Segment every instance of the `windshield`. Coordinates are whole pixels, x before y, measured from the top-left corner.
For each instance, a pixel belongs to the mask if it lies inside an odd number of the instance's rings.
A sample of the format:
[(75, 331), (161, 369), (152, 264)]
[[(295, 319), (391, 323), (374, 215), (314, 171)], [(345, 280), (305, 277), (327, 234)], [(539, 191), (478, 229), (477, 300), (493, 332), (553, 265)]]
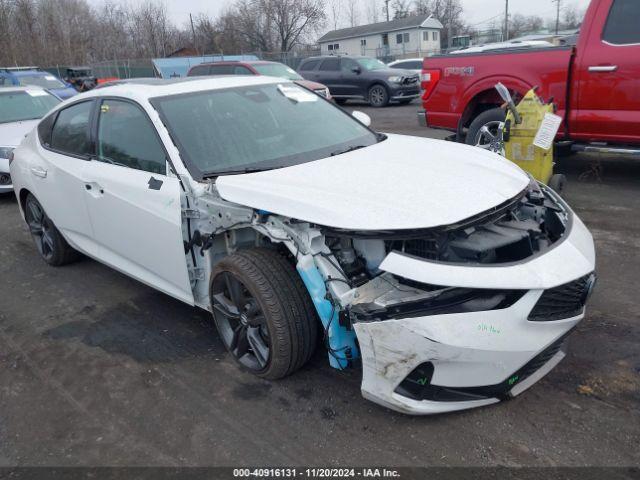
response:
[(65, 86), (62, 82), (52, 75), (34, 75), (30, 76), (19, 76), (18, 79), (21, 86), (37, 86), (48, 89), (65, 88)]
[(388, 68), (384, 63), (379, 60), (372, 58), (358, 58), (356, 60), (361, 67), (366, 70), (375, 70), (384, 69)]
[(58, 104), (60, 100), (54, 96), (44, 91), (38, 90), (28, 91), (0, 92), (0, 123), (7, 123), (27, 120), (40, 119), (50, 110)]
[(294, 165), (327, 157), (333, 154), (338, 154), (352, 148), (372, 145), (378, 141), (377, 135), (344, 112), (319, 96), (292, 83), (283, 83), (214, 90), (162, 97), (151, 101), (177, 144), (183, 159), (196, 179), (227, 173), (236, 173), (248, 170), (264, 170)]
[(270, 64), (257, 64), (251, 65), (262, 75), (285, 78), (291, 80), (302, 80), (303, 78), (291, 68), (283, 64), (275, 63)]

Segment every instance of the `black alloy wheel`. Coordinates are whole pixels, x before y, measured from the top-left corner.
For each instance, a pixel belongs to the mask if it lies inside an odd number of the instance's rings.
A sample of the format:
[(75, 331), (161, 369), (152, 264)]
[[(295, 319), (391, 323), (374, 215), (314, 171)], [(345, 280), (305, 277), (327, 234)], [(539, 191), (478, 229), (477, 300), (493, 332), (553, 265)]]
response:
[(270, 350), (271, 342), (265, 317), (257, 301), (241, 281), (229, 272), (222, 272), (213, 279), (211, 290), (211, 296), (214, 316), (219, 332), (226, 347), (240, 364), (253, 372), (263, 372), (268, 366), (271, 356)]
[(37, 200), (30, 194), (25, 203), (25, 216), (30, 232), (40, 254), (46, 262), (50, 264), (55, 254), (56, 246), (55, 248), (54, 228), (53, 224), (46, 214)]

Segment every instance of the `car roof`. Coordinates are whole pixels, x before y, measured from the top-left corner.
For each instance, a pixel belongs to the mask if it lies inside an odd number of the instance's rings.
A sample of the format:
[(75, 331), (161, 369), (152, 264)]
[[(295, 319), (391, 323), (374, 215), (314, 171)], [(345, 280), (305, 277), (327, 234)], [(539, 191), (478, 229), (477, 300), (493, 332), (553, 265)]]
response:
[(251, 65), (274, 64), (281, 64), (280, 62), (261, 60), (222, 60), (220, 61), (206, 62), (196, 65), (192, 68), (199, 66), (228, 65), (244, 65), (242, 64)]
[(83, 98), (109, 96), (120, 96), (140, 100), (148, 100), (152, 98), (211, 90), (280, 83), (290, 83), (290, 81), (266, 76), (248, 76), (226, 75), (225, 76), (195, 77), (187, 77), (168, 79), (157, 78), (131, 79), (125, 82), (97, 89), (81, 94)]

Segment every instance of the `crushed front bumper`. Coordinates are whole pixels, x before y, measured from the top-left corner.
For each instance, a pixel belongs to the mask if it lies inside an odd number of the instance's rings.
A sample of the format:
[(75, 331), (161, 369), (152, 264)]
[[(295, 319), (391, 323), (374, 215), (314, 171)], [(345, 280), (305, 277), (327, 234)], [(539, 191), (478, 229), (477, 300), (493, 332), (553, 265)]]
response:
[[(490, 288), (519, 289), (527, 292), (514, 303), (503, 309), (354, 322), (354, 326), (360, 346), (363, 368), (362, 393), (364, 397), (392, 409), (409, 414), (434, 414), (488, 405), (522, 392), (550, 371), (565, 355), (555, 347), (584, 316), (584, 310), (567, 318), (549, 321), (530, 321), (529, 315), (545, 291), (568, 283), (590, 274), (595, 269), (595, 253), (591, 235), (581, 221), (573, 214), (573, 224), (565, 239), (543, 254), (523, 262), (498, 266), (454, 265), (427, 261), (394, 253), (389, 254), (380, 266), (382, 270), (413, 281), (435, 285), (484, 289)], [(401, 385), (413, 372), (415, 381), (426, 387), (424, 395), (408, 395)], [(426, 364), (431, 368), (430, 374), (415, 379), (415, 371)], [(458, 392), (473, 392), (470, 396), (458, 395)], [(525, 372), (527, 365), (535, 365)]]

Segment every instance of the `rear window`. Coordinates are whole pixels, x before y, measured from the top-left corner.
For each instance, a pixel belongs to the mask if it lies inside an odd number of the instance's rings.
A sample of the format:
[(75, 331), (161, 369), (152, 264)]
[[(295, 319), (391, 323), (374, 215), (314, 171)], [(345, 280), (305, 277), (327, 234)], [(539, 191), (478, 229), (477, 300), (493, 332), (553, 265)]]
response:
[(318, 66), (319, 62), (319, 60), (312, 60), (305, 62), (300, 66), (299, 70), (302, 71), (309, 71), (313, 70)]
[(192, 68), (189, 72), (188, 76), (204, 76), (209, 75), (209, 66), (205, 65), (200, 65), (202, 66), (197, 66)]
[(59, 112), (54, 126), (52, 132), (50, 144), (51, 148), (60, 152), (67, 154), (81, 156), (86, 156), (90, 154), (89, 129), (89, 123), (91, 111), (93, 104), (92, 100), (70, 106)]
[(213, 75), (231, 75), (235, 74), (235, 65), (213, 65), (210, 70), (210, 74)]
[(640, 43), (640, 1), (636, 0), (614, 0), (604, 29), (602, 38), (609, 43), (619, 45)]
[(330, 58), (324, 60), (320, 67), (320, 70), (325, 71), (336, 71), (340, 69), (340, 60), (337, 58)]
[(26, 91), (0, 92), (0, 124), (20, 121), (40, 119), (50, 110), (57, 105), (61, 100), (43, 90), (30, 90)]

